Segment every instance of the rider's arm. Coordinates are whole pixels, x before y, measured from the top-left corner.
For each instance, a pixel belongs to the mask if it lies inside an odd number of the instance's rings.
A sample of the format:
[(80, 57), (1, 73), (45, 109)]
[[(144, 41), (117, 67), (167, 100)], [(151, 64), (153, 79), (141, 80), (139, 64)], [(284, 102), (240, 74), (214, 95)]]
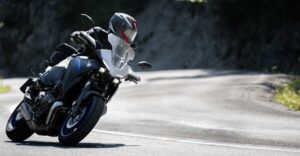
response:
[(100, 27), (95, 27), (93, 28), (92, 28), (86, 32), (94, 38), (98, 40), (99, 38), (100, 42), (101, 42), (101, 41), (103, 37), (103, 36), (107, 36), (108, 32)]
[(108, 40), (108, 34), (109, 32), (104, 29), (100, 27), (96, 27), (92, 28), (86, 32), (89, 34), (94, 38), (100, 42), (101, 48), (102, 49), (111, 49), (111, 45)]
[(82, 34), (85, 33), (89, 35), (97, 41), (97, 47), (96, 49), (106, 48), (107, 46), (108, 41), (107, 40), (107, 36), (108, 32), (103, 29), (99, 27), (94, 27), (87, 31), (76, 31), (71, 34), (71, 40), (79, 44), (83, 44), (84, 41), (81, 39), (83, 39)]

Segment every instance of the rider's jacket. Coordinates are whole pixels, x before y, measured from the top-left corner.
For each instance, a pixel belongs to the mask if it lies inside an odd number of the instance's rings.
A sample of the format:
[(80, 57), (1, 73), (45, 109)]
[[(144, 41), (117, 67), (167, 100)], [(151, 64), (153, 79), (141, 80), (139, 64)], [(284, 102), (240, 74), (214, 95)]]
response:
[[(79, 55), (85, 55), (84, 51), (83, 54), (80, 49), (78, 50), (75, 49), (69, 45), (64, 43), (57, 47), (55, 51), (48, 60), (49, 64), (49, 66), (53, 66), (50, 70), (46, 70), (40, 77), (41, 82), (41, 86), (43, 84), (48, 86), (52, 86), (62, 79), (66, 70), (66, 66), (62, 66), (59, 64), (64, 64), (61, 62), (66, 62), (67, 58), (71, 58), (69, 57), (74, 54)], [(86, 32), (90, 35), (96, 40), (98, 41), (97, 44), (97, 49), (112, 49), (111, 45), (108, 40), (108, 34), (109, 32), (99, 27), (94, 27), (87, 31)], [(80, 33), (77, 31), (73, 33), (71, 34), (73, 34), (77, 32)]]
[(92, 37), (100, 42), (101, 49), (112, 49), (111, 45), (108, 40), (108, 34), (109, 32), (105, 30), (100, 27), (94, 27), (87, 31), (88, 34), (92, 36)]

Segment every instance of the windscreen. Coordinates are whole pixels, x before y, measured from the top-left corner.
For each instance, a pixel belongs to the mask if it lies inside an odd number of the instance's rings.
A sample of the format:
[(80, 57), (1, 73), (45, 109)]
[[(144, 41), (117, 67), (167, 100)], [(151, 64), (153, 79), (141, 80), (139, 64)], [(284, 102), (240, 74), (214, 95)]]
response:
[(111, 43), (112, 47), (112, 62), (115, 67), (119, 69), (121, 69), (126, 65), (129, 60), (133, 60), (134, 56), (134, 51), (128, 43), (127, 43), (122, 39), (115, 35), (111, 33), (109, 34), (108, 35), (108, 41)]

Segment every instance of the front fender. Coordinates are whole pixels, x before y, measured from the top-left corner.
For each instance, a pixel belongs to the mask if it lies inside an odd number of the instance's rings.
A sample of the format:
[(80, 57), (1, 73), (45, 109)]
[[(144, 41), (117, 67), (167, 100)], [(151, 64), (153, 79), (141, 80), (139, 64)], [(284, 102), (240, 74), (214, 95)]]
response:
[(76, 101), (75, 106), (72, 107), (72, 111), (71, 115), (76, 115), (77, 112), (79, 108), (81, 103), (90, 96), (92, 95), (97, 96), (102, 99), (105, 100), (104, 95), (105, 94), (103, 90), (99, 91), (99, 88), (97, 91), (95, 90), (96, 86), (93, 86), (95, 83), (94, 84), (92, 80), (89, 80), (86, 84), (84, 88), (82, 90), (79, 96)]

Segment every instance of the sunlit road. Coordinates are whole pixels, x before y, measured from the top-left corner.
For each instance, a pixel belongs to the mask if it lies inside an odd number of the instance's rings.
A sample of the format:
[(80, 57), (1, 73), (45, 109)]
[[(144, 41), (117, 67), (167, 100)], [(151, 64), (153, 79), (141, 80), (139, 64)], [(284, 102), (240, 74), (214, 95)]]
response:
[(23, 143), (11, 143), (5, 134), (5, 126), (11, 110), (21, 99), (22, 95), (17, 89), (26, 79), (6, 79), (3, 84), (10, 84), (14, 88), (10, 93), (0, 94), (0, 155), (7, 156), (35, 156), (46, 155), (50, 156), (99, 155), (162, 155), (203, 155), (238, 156), (245, 155), (249, 156), (258, 155), (267, 156), (300, 155), (300, 112), (292, 111), (272, 100), (272, 85), (281, 81), (285, 77), (280, 75), (270, 75), (250, 72), (195, 70), (181, 71), (162, 71), (145, 73), (141, 74), (143, 79), (142, 84), (136, 85), (124, 84), (110, 103), (108, 107), (108, 113), (102, 118), (95, 128), (78, 146), (70, 148), (61, 147), (56, 137), (39, 136), (34, 135)]

